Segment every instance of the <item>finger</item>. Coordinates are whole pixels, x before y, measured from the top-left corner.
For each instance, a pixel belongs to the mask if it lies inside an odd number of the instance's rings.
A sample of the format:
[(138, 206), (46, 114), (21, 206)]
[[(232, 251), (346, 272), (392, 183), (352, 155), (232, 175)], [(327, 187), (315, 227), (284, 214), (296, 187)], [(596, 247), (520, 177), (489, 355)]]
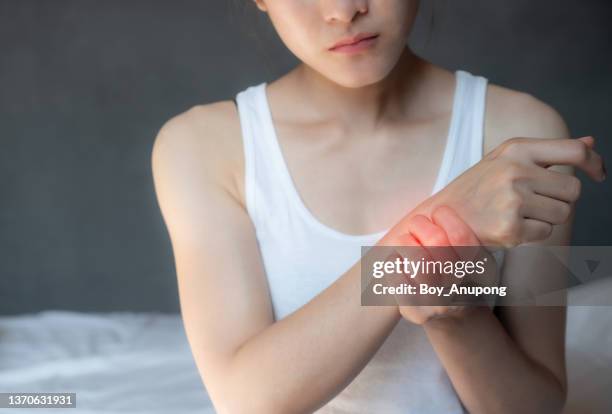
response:
[(477, 236), (473, 231), (459, 216), (453, 209), (447, 206), (438, 206), (432, 213), (432, 219), (434, 223), (443, 228), (448, 238), (450, 244), (454, 246), (478, 246), (481, 244)]
[(394, 242), (395, 250), (399, 256), (403, 258), (405, 257), (411, 260), (416, 260), (429, 255), (419, 241), (410, 233), (404, 233), (394, 238)]
[[(428, 252), (411, 233), (406, 233), (399, 236), (398, 238), (404, 244), (395, 248), (398, 257), (401, 261), (405, 258), (411, 261), (420, 261), (422, 258), (425, 262), (431, 260), (431, 257)], [(418, 297), (421, 295), (414, 296), (396, 295), (396, 302), (401, 306), (413, 306), (418, 304), (423, 298)], [(395, 286), (399, 283), (407, 283), (414, 286), (423, 281), (422, 276), (422, 272), (415, 274), (409, 274), (397, 279)], [(427, 301), (427, 296), (424, 300)], [(393, 281), (389, 283), (394, 283)]]
[(402, 261), (404, 257), (412, 261), (417, 261), (423, 258), (427, 260), (430, 257), (428, 253), (425, 249), (420, 243), (412, 234), (408, 233), (404, 233), (396, 237), (394, 244), (396, 246), (394, 250), (397, 254), (395, 256), (391, 256), (393, 261), (398, 256)]
[(458, 256), (454, 251), (443, 228), (435, 224), (429, 219), (422, 215), (415, 215), (410, 222), (410, 231), (419, 242), (429, 253), (434, 259), (443, 261), (448, 260), (457, 260)]
[[(595, 145), (595, 139), (591, 136), (586, 136), (588, 137), (577, 138), (580, 140), (584, 142), (590, 149), (594, 149)], [(602, 161), (603, 179), (605, 180), (607, 175), (606, 166), (605, 160), (604, 160), (602, 156)]]
[(472, 229), (452, 208), (446, 206), (442, 206), (435, 209), (432, 213), (432, 220), (446, 231), (446, 234), (457, 255), (463, 260), (473, 261), (483, 255), (484, 251), (476, 233)]
[(478, 256), (481, 249), (481, 242), (468, 224), (464, 222), (462, 218), (451, 208), (447, 206), (438, 206), (432, 213), (432, 218), (433, 222), (443, 228), (446, 233), (450, 243), (458, 255), (465, 260), (472, 260)]
[(394, 238), (394, 243), (397, 243), (398, 246), (420, 246), (419, 242), (415, 239), (413, 235), (409, 233), (404, 233)]
[(414, 216), (410, 220), (410, 232), (419, 242), (423, 247), (436, 246), (450, 246), (450, 243), (444, 230), (440, 227), (436, 225), (428, 218), (419, 214)]
[(560, 172), (548, 169), (534, 168), (533, 175), (534, 179), (529, 182), (530, 187), (533, 192), (538, 194), (567, 202), (572, 202), (577, 201), (580, 196), (582, 186), (580, 180), (575, 176)]
[[(521, 227), (521, 234), (523, 234), (523, 238), (519, 243), (524, 243), (544, 240), (548, 238), (552, 232), (552, 225), (549, 223), (533, 219), (527, 218), (522, 220)], [(509, 247), (515, 247), (513, 246), (506, 246)]]
[(527, 146), (527, 154), (531, 161), (545, 168), (554, 165), (571, 165), (583, 170), (590, 177), (595, 180), (600, 181), (604, 180), (603, 161), (599, 154), (589, 147), (588, 143), (581, 139), (532, 139), (525, 142)]
[(595, 139), (591, 136), (585, 136), (577, 139), (580, 140), (584, 142), (590, 149), (594, 149), (595, 145)]
[(526, 196), (525, 197), (525, 202), (522, 206), (520, 211), (523, 217), (546, 222), (552, 224), (562, 224), (566, 222), (571, 212), (571, 207), (569, 203), (540, 195), (538, 194), (531, 194)]
[[(418, 248), (419, 244), (417, 240), (409, 233), (402, 233), (404, 234), (394, 235), (392, 243), (386, 244), (379, 249), (373, 249), (369, 251), (370, 257), (368, 257), (368, 262), (373, 263), (381, 261), (385, 263), (385, 274), (381, 277), (374, 277), (372, 273), (369, 277), (366, 288), (362, 290), (362, 294), (370, 295), (374, 284), (381, 284), (385, 287), (399, 288), (404, 283), (411, 283), (412, 281), (409, 274), (404, 273), (403, 269), (394, 268), (389, 274), (386, 268), (386, 263), (395, 263), (400, 260), (400, 268), (405, 257), (410, 260), (414, 260), (415, 252)], [(398, 305), (409, 305), (411, 298), (399, 293), (393, 295)], [(403, 251), (404, 248), (409, 251)]]

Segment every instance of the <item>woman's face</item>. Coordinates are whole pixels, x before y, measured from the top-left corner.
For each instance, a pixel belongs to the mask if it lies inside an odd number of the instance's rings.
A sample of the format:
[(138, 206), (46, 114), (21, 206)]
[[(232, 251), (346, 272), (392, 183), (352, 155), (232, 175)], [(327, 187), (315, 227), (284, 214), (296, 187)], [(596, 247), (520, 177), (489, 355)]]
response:
[[(275, 28), (285, 45), (303, 62), (327, 78), (345, 87), (359, 87), (377, 82), (387, 76), (397, 62), (404, 48), (418, 9), (418, 0), (255, 0), (260, 9), (267, 12)], [(354, 44), (334, 47), (340, 42)], [(360, 37), (366, 36), (364, 40), (358, 41)]]

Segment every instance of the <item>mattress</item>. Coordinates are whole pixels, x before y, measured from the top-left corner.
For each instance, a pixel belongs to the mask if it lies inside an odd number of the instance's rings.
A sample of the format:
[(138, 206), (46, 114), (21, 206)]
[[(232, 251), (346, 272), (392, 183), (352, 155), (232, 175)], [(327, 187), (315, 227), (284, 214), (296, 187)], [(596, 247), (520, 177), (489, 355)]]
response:
[[(38, 313), (0, 318), (0, 392), (76, 392), (76, 409), (54, 409), (50, 412), (84, 413), (191, 413), (206, 414), (215, 412), (196, 369), (179, 315), (157, 314), (111, 313), (99, 314), (58, 311), (46, 311)], [(30, 412), (38, 414), (51, 409), (23, 409), (17, 411), (22, 414)]]

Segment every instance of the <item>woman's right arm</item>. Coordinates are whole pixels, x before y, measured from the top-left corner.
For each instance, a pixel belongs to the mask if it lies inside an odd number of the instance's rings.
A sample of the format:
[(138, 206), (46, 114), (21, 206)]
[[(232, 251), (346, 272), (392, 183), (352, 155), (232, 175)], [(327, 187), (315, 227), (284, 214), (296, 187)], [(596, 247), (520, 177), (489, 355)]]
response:
[(222, 158), (239, 148), (231, 148), (232, 137), (227, 134), (240, 133), (225, 125), (219, 125), (219, 111), (224, 111), (217, 107), (193, 109), (169, 121), (157, 135), (152, 154), (152, 164), (156, 194), (171, 240), (175, 261), (183, 320), (195, 361), (218, 413), (308, 413), (323, 405), (348, 385), (372, 357), (401, 318), (397, 306), (377, 307), (361, 307), (360, 267), (357, 263), (313, 299), (283, 319), (274, 322), (268, 288), (253, 226), (235, 190)]

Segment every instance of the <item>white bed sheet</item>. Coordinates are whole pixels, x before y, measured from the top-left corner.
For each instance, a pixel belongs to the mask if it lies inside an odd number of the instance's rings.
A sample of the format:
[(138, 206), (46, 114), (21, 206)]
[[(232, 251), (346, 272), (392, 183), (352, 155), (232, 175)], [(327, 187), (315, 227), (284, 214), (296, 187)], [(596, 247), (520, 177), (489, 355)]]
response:
[[(179, 315), (119, 313), (94, 314), (59, 311), (47, 311), (36, 314), (0, 317), (0, 392), (77, 392), (77, 409), (60, 410), (72, 414), (131, 413), (195, 413), (208, 414), (214, 411), (196, 369)], [(568, 312), (567, 351), (570, 392), (565, 414), (612, 413), (612, 307), (582, 307), (570, 306)], [(570, 295), (570, 302), (583, 303), (586, 296), (612, 297), (612, 283), (580, 289)], [(39, 414), (50, 410), (58, 414), (58, 409), (19, 409), (19, 413)]]
[(76, 409), (18, 409), (19, 413), (65, 412), (74, 414), (89, 413), (195, 413), (204, 414), (215, 413), (196, 370), (179, 315), (116, 313), (98, 314), (57, 311), (46, 311), (42, 313), (0, 318), (0, 392), (76, 392)]

